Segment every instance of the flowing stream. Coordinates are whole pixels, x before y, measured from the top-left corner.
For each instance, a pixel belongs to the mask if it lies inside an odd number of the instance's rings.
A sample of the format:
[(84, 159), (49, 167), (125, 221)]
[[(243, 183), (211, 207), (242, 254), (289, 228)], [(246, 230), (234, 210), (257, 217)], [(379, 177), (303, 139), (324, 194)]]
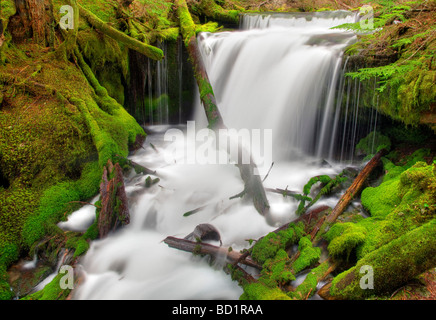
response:
[[(184, 149), (190, 142), (199, 147), (188, 133), (190, 125), (181, 124), (177, 129), (184, 133), (184, 140), (164, 141), (165, 133), (171, 128), (166, 125), (152, 125), (144, 147), (129, 157), (134, 161), (156, 171), (160, 181), (148, 188), (144, 187), (146, 176), (132, 173), (125, 179), (131, 215), (130, 224), (101, 240), (94, 241), (80, 265), (85, 279), (75, 291), (74, 299), (238, 299), (243, 290), (221, 268), (223, 261), (216, 260), (212, 266), (209, 260), (168, 247), (162, 240), (169, 236), (186, 237), (199, 223), (210, 223), (220, 231), (223, 246), (239, 250), (249, 247), (248, 240), (258, 238), (296, 217), (297, 201), (279, 194), (267, 193), (271, 208), (269, 218), (262, 217), (249, 202), (230, 198), (244, 190), (238, 168), (231, 164), (191, 164), (183, 161), (186, 154), (174, 154), (174, 146)], [(281, 188), (301, 192), (304, 185), (311, 177), (322, 174), (337, 175), (346, 165), (333, 160), (336, 136), (344, 130), (338, 127), (339, 101), (336, 88), (341, 85), (344, 47), (356, 39), (353, 34), (340, 30), (331, 30), (332, 26), (355, 21), (355, 14), (340, 11), (335, 13), (246, 15), (242, 19), (240, 32), (203, 33), (199, 35), (200, 47), (224, 122), (229, 128), (270, 130), (272, 134), (272, 158), (274, 165), (264, 183), (265, 188)], [(87, 206), (78, 213), (73, 213), (63, 227), (75, 230), (85, 229), (95, 212), (92, 206)], [(196, 130), (206, 127), (204, 112), (198, 100), (195, 121)], [(334, 206), (338, 198), (332, 197), (318, 202)], [(199, 208), (198, 212), (185, 218), (184, 213)], [(322, 159), (327, 159), (330, 165), (322, 165)]]

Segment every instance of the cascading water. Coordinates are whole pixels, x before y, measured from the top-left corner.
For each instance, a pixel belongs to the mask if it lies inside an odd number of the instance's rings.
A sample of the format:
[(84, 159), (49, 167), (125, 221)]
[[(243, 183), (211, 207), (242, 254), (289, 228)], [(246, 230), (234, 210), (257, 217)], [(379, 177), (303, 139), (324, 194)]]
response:
[[(347, 12), (334, 13), (297, 14), (291, 18), (287, 15), (280, 14), (260, 15), (246, 15), (241, 23), (242, 29), (249, 29), (243, 32), (226, 32), (214, 34), (202, 34), (201, 49), (211, 83), (221, 112), (227, 126), (234, 128), (249, 128), (272, 129), (274, 137), (274, 160), (288, 159), (298, 152), (329, 157), (334, 128), (336, 89), (341, 75), (343, 49), (356, 39), (353, 33), (329, 29), (334, 26), (355, 21), (357, 15)], [(201, 108), (197, 108), (199, 116), (203, 113)]]
[[(181, 144), (183, 149), (187, 141), (167, 142), (163, 138), (168, 126), (153, 126), (144, 147), (130, 157), (134, 161), (156, 171), (160, 182), (145, 189), (145, 176), (132, 173), (125, 179), (131, 217), (129, 225), (101, 240), (94, 241), (82, 262), (84, 280), (75, 291), (74, 298), (79, 299), (237, 299), (243, 290), (219, 268), (224, 261), (215, 261), (215, 268), (209, 264), (207, 259), (169, 248), (161, 241), (168, 236), (186, 237), (199, 223), (211, 223), (219, 230), (223, 245), (238, 250), (249, 247), (248, 239), (256, 239), (275, 229), (279, 225), (294, 218), (298, 202), (278, 194), (268, 194), (272, 216), (268, 221), (255, 210), (252, 204), (231, 197), (241, 192), (244, 186), (237, 168), (230, 164), (186, 164), (180, 155), (174, 155), (169, 145)], [(322, 168), (319, 156), (332, 154), (334, 135), (344, 131), (337, 126), (338, 113), (336, 107), (339, 103), (335, 94), (337, 85), (346, 88), (341, 79), (342, 51), (347, 44), (354, 40), (353, 34), (328, 28), (356, 19), (353, 13), (340, 12), (336, 13), (306, 15), (244, 15), (241, 25), (242, 32), (203, 33), (199, 38), (203, 57), (225, 124), (230, 128), (271, 129), (273, 134), (273, 159), (276, 163), (264, 183), (265, 188), (280, 188), (300, 191), (309, 178), (322, 174), (334, 175), (342, 171), (343, 165), (332, 162), (332, 166)], [(207, 125), (199, 103), (195, 120), (198, 129)], [(326, 198), (322, 203), (333, 206), (338, 198)], [(199, 208), (195, 214), (184, 218), (183, 213)]]

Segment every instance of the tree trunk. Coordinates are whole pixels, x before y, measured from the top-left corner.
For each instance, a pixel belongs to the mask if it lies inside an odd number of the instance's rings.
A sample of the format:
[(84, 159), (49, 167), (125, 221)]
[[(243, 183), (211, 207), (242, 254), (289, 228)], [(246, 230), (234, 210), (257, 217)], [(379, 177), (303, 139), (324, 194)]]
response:
[(114, 230), (123, 225), (127, 225), (130, 220), (127, 197), (125, 191), (122, 170), (117, 162), (114, 166), (109, 159), (107, 166), (104, 169), (102, 179), (100, 186), (100, 193), (101, 209), (99, 213), (98, 220), (99, 237), (104, 238), (110, 231)]
[(21, 42), (29, 38), (33, 38), (34, 42), (42, 46), (54, 46), (54, 31), (53, 24), (54, 20), (53, 11), (53, 6), (50, 0), (15, 0), (16, 14), (12, 20), (9, 30), (11, 31), (14, 41)]

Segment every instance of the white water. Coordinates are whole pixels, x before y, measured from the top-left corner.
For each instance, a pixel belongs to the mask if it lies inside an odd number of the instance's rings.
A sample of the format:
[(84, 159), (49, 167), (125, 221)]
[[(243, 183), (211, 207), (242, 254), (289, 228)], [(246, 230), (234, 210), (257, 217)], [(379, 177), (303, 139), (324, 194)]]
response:
[[(75, 291), (75, 299), (238, 299), (243, 290), (220, 269), (220, 261), (213, 267), (208, 264), (208, 259), (169, 248), (161, 241), (168, 236), (186, 237), (199, 223), (211, 223), (219, 230), (224, 247), (230, 246), (235, 250), (249, 247), (247, 239), (256, 239), (295, 217), (298, 201), (277, 194), (267, 193), (272, 215), (267, 219), (259, 215), (252, 205), (239, 199), (228, 200), (244, 189), (237, 167), (230, 165), (198, 165), (182, 164), (180, 157), (168, 164), (164, 159), (169, 150), (162, 138), (167, 126), (154, 126), (144, 145), (131, 159), (157, 172), (160, 182), (147, 189), (143, 186), (146, 177), (133, 174), (126, 178), (126, 190), (129, 196), (131, 220), (129, 225), (101, 240), (94, 241), (82, 262), (84, 281)], [(310, 177), (322, 174), (335, 175), (342, 170), (341, 164), (326, 168), (319, 166), (319, 155), (324, 153), (323, 145), (330, 145), (334, 126), (332, 122), (334, 101), (333, 93), (340, 70), (341, 53), (346, 43), (353, 40), (352, 35), (327, 29), (333, 25), (347, 22), (354, 17), (340, 13), (341, 19), (315, 17), (310, 25), (305, 19), (284, 19), (281, 15), (267, 17), (268, 23), (262, 24), (262, 17), (245, 17), (242, 26), (255, 26), (264, 28), (230, 33), (202, 34), (202, 48), (209, 75), (224, 121), (229, 128), (272, 129), (275, 144), (273, 150), (275, 165), (263, 185), (267, 188), (286, 188), (300, 192)], [(206, 126), (202, 110), (197, 108), (196, 124)], [(194, 215), (183, 217), (184, 212), (206, 206)], [(338, 199), (324, 199), (322, 203), (333, 206)], [(150, 142), (158, 151), (150, 147)]]

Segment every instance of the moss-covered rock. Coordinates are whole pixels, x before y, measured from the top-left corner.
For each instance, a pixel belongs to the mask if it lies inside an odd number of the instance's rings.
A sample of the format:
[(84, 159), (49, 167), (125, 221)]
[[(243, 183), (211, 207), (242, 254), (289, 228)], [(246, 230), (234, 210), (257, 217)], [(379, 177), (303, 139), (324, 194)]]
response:
[[(369, 296), (391, 292), (409, 281), (416, 276), (436, 265), (436, 219), (433, 220), (399, 237), (376, 250), (369, 253), (356, 264), (356, 266), (342, 273), (334, 278), (330, 290), (330, 294), (336, 298), (347, 299), (359, 299), (368, 298)], [(360, 282), (366, 282), (364, 277), (368, 274), (366, 270), (371, 270), (369, 276), (373, 276), (373, 288), (368, 288)], [(368, 265), (371, 269), (366, 268)]]

